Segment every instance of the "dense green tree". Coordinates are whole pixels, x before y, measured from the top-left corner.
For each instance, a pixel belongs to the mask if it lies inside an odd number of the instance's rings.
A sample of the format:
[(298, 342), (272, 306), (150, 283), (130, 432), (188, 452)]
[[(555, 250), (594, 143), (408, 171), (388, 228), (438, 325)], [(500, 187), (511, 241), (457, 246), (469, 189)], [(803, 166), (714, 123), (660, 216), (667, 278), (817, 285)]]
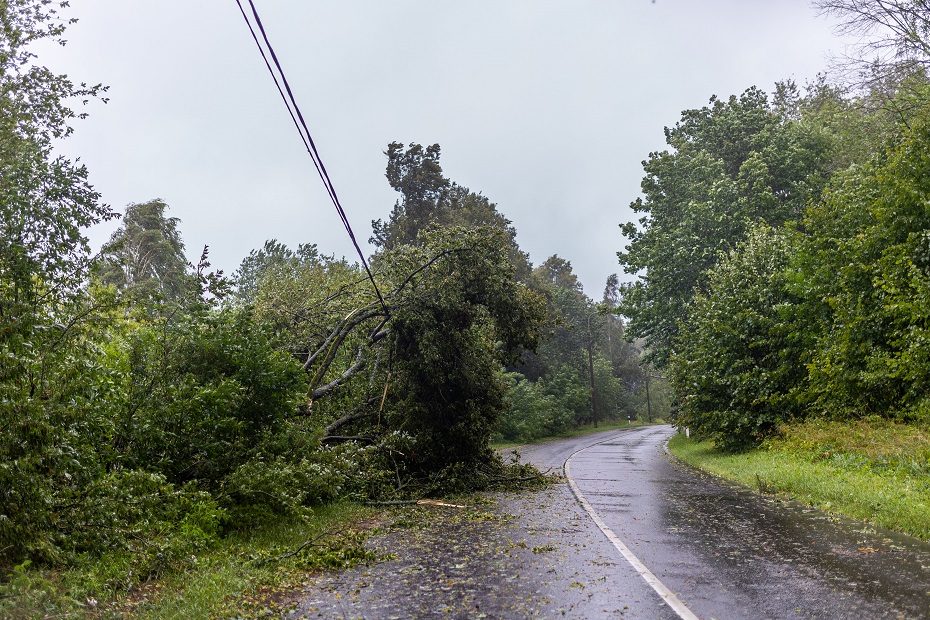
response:
[(779, 424), (799, 414), (799, 394), (806, 385), (806, 350), (795, 331), (801, 326), (794, 321), (798, 299), (789, 292), (789, 259), (797, 249), (788, 234), (759, 223), (751, 228), (746, 239), (729, 252), (709, 273), (706, 291), (697, 295), (679, 334), (670, 368), (673, 384), (681, 402), (678, 422), (700, 435), (714, 438), (719, 446), (730, 449), (752, 445), (774, 431)]
[[(397, 381), (395, 411), (401, 428), (408, 428), (416, 434), (414, 466), (433, 470), (463, 464), (475, 464), (487, 461), (492, 456), (488, 444), (504, 406), (506, 386), (500, 371), (504, 363), (512, 363), (523, 348), (534, 348), (539, 338), (544, 316), (541, 298), (514, 278), (514, 267), (506, 254), (505, 232), (495, 227), (469, 229), (451, 228), (421, 232), (418, 245), (398, 248), (388, 257), (403, 287), (398, 289), (396, 305), (390, 326)], [(405, 275), (432, 261), (431, 268), (408, 281)]]
[(96, 98), (103, 90), (100, 86), (75, 85), (70, 79), (34, 62), (33, 44), (45, 40), (61, 43), (66, 22), (58, 12), (65, 3), (36, 0), (10, 0), (0, 5), (0, 262), (0, 275), (4, 279), (2, 317), (9, 322), (15, 316), (25, 318), (35, 311), (38, 296), (48, 300), (50, 292), (57, 298), (79, 285), (86, 270), (88, 245), (81, 229), (112, 217), (111, 209), (99, 203), (99, 194), (88, 184), (86, 167), (55, 153), (54, 145), (72, 134), (71, 120), (84, 115), (70, 108), (71, 101)]
[(812, 315), (818, 318), (822, 333), (811, 367), (812, 396), (818, 409), (832, 416), (851, 416), (919, 412), (926, 408), (926, 396), (930, 387), (928, 336), (928, 279), (930, 272), (927, 241), (930, 219), (926, 206), (930, 190), (930, 131), (926, 109), (912, 123), (904, 139), (884, 156), (865, 166), (852, 168), (833, 182), (823, 201), (811, 209), (804, 223), (810, 234), (801, 260), (804, 279), (800, 284), (810, 301)]
[(436, 144), (426, 147), (413, 143), (405, 150), (401, 143), (392, 142), (385, 153), (388, 159), (386, 176), (391, 187), (401, 194), (387, 221), (377, 220), (372, 222), (373, 235), (370, 241), (383, 250), (388, 250), (402, 244), (417, 244), (419, 232), (431, 226), (492, 227), (498, 228), (505, 233), (504, 243), (518, 279), (524, 280), (529, 274), (530, 266), (527, 254), (520, 249), (516, 241), (516, 231), (512, 224), (488, 198), (446, 178), (439, 163), (440, 147)]
[(389, 249), (397, 245), (415, 243), (419, 231), (438, 219), (446, 196), (452, 184), (444, 175), (439, 161), (441, 149), (437, 143), (426, 147), (413, 143), (405, 151), (402, 143), (392, 142), (385, 153), (388, 159), (386, 176), (391, 187), (402, 195), (395, 204), (387, 222), (378, 219), (372, 223), (373, 231), (371, 242), (382, 248)]
[(107, 321), (95, 322), (98, 306), (81, 291), (90, 261), (84, 228), (113, 216), (87, 181), (87, 170), (75, 161), (55, 153), (55, 146), (72, 134), (71, 121), (82, 115), (71, 107), (73, 101), (95, 99), (103, 90), (100, 86), (78, 85), (38, 63), (33, 52), (36, 42), (61, 42), (67, 22), (59, 12), (67, 3), (36, 0), (0, 1), (0, 430), (0, 566), (28, 555), (50, 559), (59, 557), (62, 539), (54, 526), (67, 496), (81, 490), (93, 474), (83, 471), (79, 459), (91, 451), (87, 442), (97, 423), (106, 420), (107, 405), (95, 409), (96, 394), (104, 397), (109, 393), (108, 372), (98, 364), (90, 335)]
[(299, 364), (287, 353), (276, 350), (263, 330), (255, 325), (247, 312), (235, 309), (199, 316), (195, 313), (176, 319), (162, 319), (133, 333), (124, 343), (129, 387), (125, 405), (117, 415), (118, 422), (114, 442), (121, 452), (120, 459), (127, 467), (155, 470), (177, 485), (194, 480), (213, 491), (237, 466), (253, 457), (265, 435), (280, 432), (286, 420), (296, 412), (306, 386)]
[(295, 251), (274, 239), (265, 242), (263, 248), (251, 251), (248, 256), (244, 258), (233, 277), (235, 284), (235, 298), (242, 303), (254, 303), (263, 278), (283, 269), (299, 270), (302, 266), (313, 266), (319, 263), (323, 257), (319, 254), (316, 244), (305, 243), (299, 245)]
[(734, 248), (744, 237), (750, 223), (760, 221), (775, 225), (800, 217), (807, 202), (819, 195), (823, 181), (822, 167), (825, 144), (819, 133), (785, 115), (786, 105), (773, 106), (764, 92), (752, 87), (738, 97), (732, 95), (726, 102), (713, 97), (707, 107), (683, 112), (680, 122), (665, 132), (669, 150), (650, 154), (644, 165), (643, 196), (631, 204), (634, 211), (644, 215), (637, 221), (621, 226), (629, 244), (618, 255), (625, 272), (639, 276), (639, 280), (624, 287), (620, 311), (630, 319), (627, 329), (631, 337), (645, 339), (650, 359), (660, 368), (668, 361), (680, 321), (686, 316), (693, 296), (706, 286), (706, 271), (715, 265), (720, 255)]
[(558, 406), (557, 397), (544, 393), (541, 382), (528, 381), (521, 373), (511, 372), (506, 374), (507, 387), (504, 406), (497, 427), (497, 432), (502, 439), (510, 441), (535, 439), (564, 428), (562, 409)]
[(168, 205), (159, 198), (147, 202), (128, 205), (122, 219), (122, 225), (101, 248), (97, 272), (102, 282), (137, 296), (141, 299), (176, 301), (191, 297), (196, 289), (194, 280), (188, 270), (189, 264), (184, 252), (184, 245), (178, 228), (179, 218), (166, 216)]
[(573, 270), (571, 262), (555, 254), (547, 258), (544, 262), (534, 269), (534, 278), (537, 283), (564, 289), (567, 291), (573, 292), (580, 297), (582, 293), (582, 284)]
[(624, 385), (633, 393), (638, 389), (644, 378), (639, 349), (627, 338), (624, 322), (618, 314), (621, 289), (617, 274), (612, 274), (607, 278), (601, 303), (598, 310), (604, 315), (603, 330), (599, 338), (599, 348), (609, 361), (614, 369), (614, 374), (623, 381)]

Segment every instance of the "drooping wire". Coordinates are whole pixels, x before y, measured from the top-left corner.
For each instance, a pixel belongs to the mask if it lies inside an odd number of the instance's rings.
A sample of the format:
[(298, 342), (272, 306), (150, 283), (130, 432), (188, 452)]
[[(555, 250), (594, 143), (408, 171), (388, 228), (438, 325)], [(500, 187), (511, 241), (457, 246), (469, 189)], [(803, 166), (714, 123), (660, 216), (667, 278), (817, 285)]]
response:
[[(253, 0), (247, 0), (258, 29), (257, 33), (246, 12), (241, 0), (235, 0), (268, 70), (308, 153), (345, 228), (367, 274), (386, 316), (390, 316), (390, 311), (375, 280), (367, 260), (362, 251), (315, 144), (306, 122), (261, 20)], [(259, 39), (259, 32), (264, 45)], [(271, 59), (267, 58), (270, 53)]]

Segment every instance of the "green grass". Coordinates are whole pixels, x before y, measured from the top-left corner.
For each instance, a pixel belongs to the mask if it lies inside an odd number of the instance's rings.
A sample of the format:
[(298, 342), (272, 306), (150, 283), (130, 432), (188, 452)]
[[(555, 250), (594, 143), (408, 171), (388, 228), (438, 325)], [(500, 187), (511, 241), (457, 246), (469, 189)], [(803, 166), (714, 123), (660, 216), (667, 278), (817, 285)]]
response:
[[(330, 568), (341, 568), (376, 558), (361, 545), (376, 511), (355, 504), (341, 503), (317, 508), (308, 518), (297, 521), (282, 521), (245, 532), (234, 533), (209, 550), (198, 556), (192, 568), (148, 582), (128, 591), (104, 587), (99, 576), (113, 572), (106, 557), (65, 571), (28, 569), (19, 571), (0, 591), (0, 617), (11, 619), (45, 617), (68, 618), (110, 618), (129, 617), (151, 619), (229, 617), (253, 617), (268, 609), (276, 612), (289, 601), (283, 594), (299, 585), (307, 574)], [(314, 542), (290, 557), (282, 558), (308, 541)]]
[(780, 438), (771, 440), (758, 449), (736, 454), (722, 453), (709, 441), (696, 441), (677, 434), (669, 443), (669, 450), (684, 462), (718, 476), (765, 493), (780, 494), (829, 512), (845, 515), (930, 541), (930, 434), (914, 426), (874, 419), (847, 423), (815, 421), (785, 427)]
[(592, 424), (588, 424), (565, 431), (561, 433), (542, 437), (524, 441), (508, 441), (492, 442), (491, 447), (496, 450), (508, 449), (515, 448), (530, 444), (542, 443), (559, 439), (570, 438), (606, 431), (664, 423), (662, 419), (657, 419), (650, 423), (639, 420), (635, 420), (631, 423), (625, 421), (615, 421), (615, 420), (599, 423), (596, 427)]

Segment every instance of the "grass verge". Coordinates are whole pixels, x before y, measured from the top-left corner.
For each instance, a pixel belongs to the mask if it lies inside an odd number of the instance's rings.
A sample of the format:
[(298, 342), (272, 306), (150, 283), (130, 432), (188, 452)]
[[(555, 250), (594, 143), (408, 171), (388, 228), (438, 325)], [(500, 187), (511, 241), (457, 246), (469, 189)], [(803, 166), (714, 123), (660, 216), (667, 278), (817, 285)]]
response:
[(758, 449), (736, 454), (718, 451), (711, 441), (698, 441), (677, 434), (669, 443), (670, 452), (686, 463), (764, 493), (779, 494), (829, 512), (845, 515), (930, 541), (930, 434), (914, 426), (872, 418), (848, 423), (810, 421), (785, 427), (781, 437), (769, 441)]
[(107, 586), (100, 576), (108, 573), (107, 558), (98, 558), (66, 571), (21, 569), (0, 589), (0, 617), (18, 619), (49, 617), (64, 618), (112, 618), (129, 617), (150, 619), (228, 617), (255, 617), (278, 613), (290, 603), (288, 593), (294, 591), (309, 574), (327, 569), (338, 569), (378, 559), (362, 545), (366, 536), (373, 530), (376, 511), (356, 504), (341, 503), (320, 507), (303, 519), (278, 522), (248, 531), (234, 533), (196, 558), (190, 569), (154, 580), (125, 592)]

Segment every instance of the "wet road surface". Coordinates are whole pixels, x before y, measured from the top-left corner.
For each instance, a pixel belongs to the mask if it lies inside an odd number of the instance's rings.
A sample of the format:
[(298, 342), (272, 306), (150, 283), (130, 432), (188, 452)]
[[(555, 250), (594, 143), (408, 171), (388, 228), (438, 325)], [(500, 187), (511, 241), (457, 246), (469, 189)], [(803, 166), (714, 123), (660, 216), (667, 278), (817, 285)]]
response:
[[(829, 618), (930, 617), (930, 546), (911, 538), (881, 531), (853, 521), (837, 519), (799, 505), (753, 494), (679, 464), (664, 453), (664, 443), (674, 430), (663, 425), (621, 432), (574, 455), (570, 472), (580, 490), (601, 517), (638, 558), (700, 618)], [(524, 450), (524, 459), (545, 467), (554, 466), (582, 446), (568, 444), (545, 444)]]
[[(521, 448), (522, 458), (544, 469), (559, 468), (571, 457), (571, 479), (600, 520), (692, 613), (701, 618), (930, 618), (930, 545), (734, 487), (678, 463), (665, 453), (664, 444), (674, 429), (656, 426), (608, 432)], [(394, 526), (370, 541), (374, 548), (396, 554), (393, 560), (319, 578), (307, 586), (290, 617), (385, 618), (487, 618), (560, 617), (583, 618), (678, 618), (676, 614), (613, 545), (578, 502), (566, 483), (535, 492), (490, 496), (494, 504), (481, 509), (418, 509), (413, 528), (403, 526), (412, 515), (398, 511)]]

